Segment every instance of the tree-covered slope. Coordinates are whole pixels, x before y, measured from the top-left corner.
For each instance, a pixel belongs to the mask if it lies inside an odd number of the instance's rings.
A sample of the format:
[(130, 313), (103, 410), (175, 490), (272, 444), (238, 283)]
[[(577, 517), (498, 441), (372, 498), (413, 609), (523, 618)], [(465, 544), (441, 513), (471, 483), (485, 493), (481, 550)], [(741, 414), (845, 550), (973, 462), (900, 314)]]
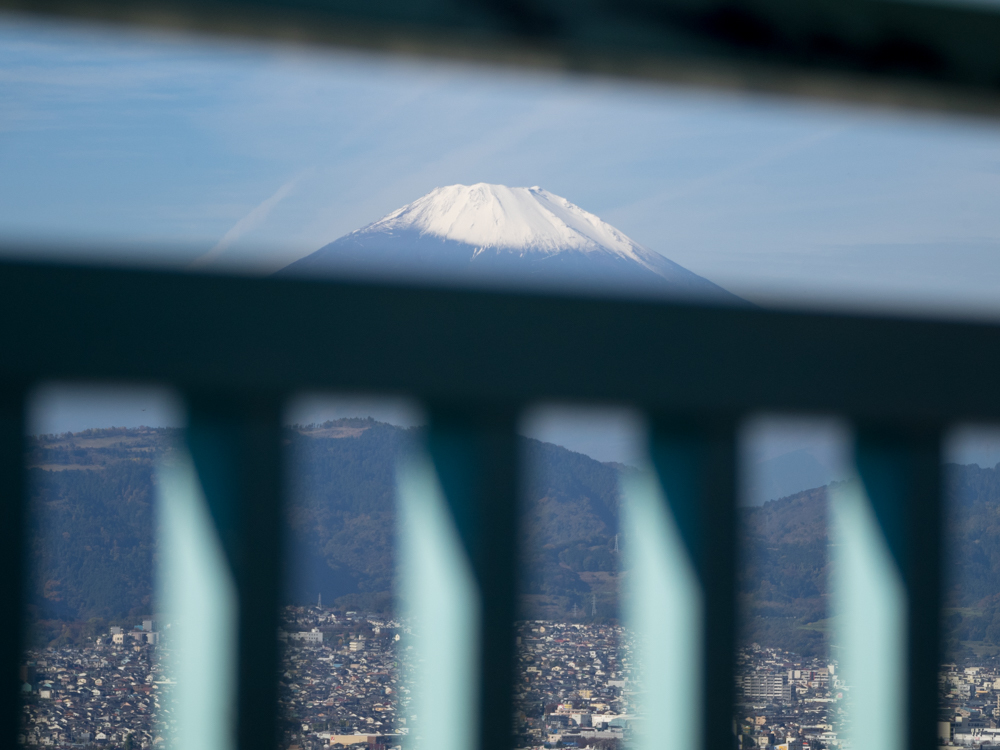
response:
[[(179, 449), (181, 437), (176, 430), (98, 430), (72, 435), (44, 436), (30, 440), (28, 459), (31, 497), (30, 554), (32, 571), (29, 588), (33, 611), (39, 619), (123, 619), (152, 611), (155, 540), (155, 464), (167, 451)], [(291, 602), (312, 602), (320, 593), (327, 603), (346, 596), (355, 606), (390, 607), (395, 567), (395, 468), (401, 455), (422, 438), (420, 431), (357, 419), (286, 430), (290, 475), (286, 521), (288, 559), (287, 596)], [(525, 556), (525, 591), (537, 596), (527, 599), (526, 615), (536, 614), (533, 605), (543, 606), (545, 613), (561, 615), (575, 605), (582, 605), (593, 588), (578, 575), (590, 571), (614, 573), (613, 539), (617, 531), (618, 469), (553, 445), (521, 439), (528, 476), (524, 486), (526, 509), (522, 548)], [(612, 611), (602, 590), (602, 612)]]
[[(743, 558), (738, 574), (745, 640), (814, 654), (827, 647), (831, 628), (828, 593), (829, 557), (826, 488), (819, 488), (742, 510)], [(971, 655), (970, 649), (1000, 648), (1000, 467), (988, 468), (950, 464), (944, 468), (946, 522), (944, 529), (946, 576), (944, 634), (950, 659)]]
[(39, 619), (121, 619), (152, 610), (152, 581), (155, 551), (154, 460), (170, 451), (180, 438), (178, 430), (127, 430), (111, 429), (29, 439), (27, 460), (30, 501), (28, 549), (29, 561), (28, 593), (32, 613)]
[(740, 527), (742, 545), (738, 579), (744, 638), (768, 646), (777, 646), (805, 654), (813, 654), (824, 648), (826, 633), (815, 625), (827, 618), (827, 578), (828, 572), (827, 503), (826, 488), (817, 488), (759, 506), (741, 509)]
[[(101, 430), (31, 439), (28, 456), (31, 503), (29, 591), (34, 615), (41, 620), (121, 620), (154, 610), (156, 461), (182, 444), (178, 430)], [(321, 593), (325, 602), (376, 609), (391, 607), (395, 570), (395, 468), (401, 455), (419, 443), (422, 431), (357, 419), (287, 429), (285, 439), (291, 469), (286, 517), (288, 561), (286, 598), (291, 602), (310, 603)], [(521, 438), (524, 472), (523, 497), (521, 613), (525, 617), (589, 618), (596, 605), (598, 618), (615, 617), (622, 581), (627, 575), (615, 550), (618, 526), (620, 472), (631, 469), (599, 462), (551, 444)], [(829, 639), (827, 494), (823, 487), (740, 510), (741, 559), (738, 574), (743, 638), (808, 654), (822, 652)], [(969, 642), (1000, 647), (1000, 469), (948, 465), (948, 580), (946, 623), (951, 652), (960, 654)]]
[[(292, 432), (289, 440), (294, 469), (289, 520), (291, 530), (289, 596), (296, 601), (313, 601), (320, 592), (327, 602), (348, 594), (360, 606), (388, 606), (395, 570), (395, 467), (400, 456), (422, 438), (420, 430), (406, 430), (369, 421), (356, 420), (337, 423), (358, 431), (349, 438), (327, 434), (333, 427), (306, 428)], [(524, 576), (525, 616), (568, 612), (573, 605), (581, 606), (592, 588), (578, 573), (592, 571), (614, 572), (617, 566), (612, 552), (617, 531), (618, 469), (566, 449), (534, 440), (521, 439), (527, 473), (523, 487), (525, 511), (521, 542)]]

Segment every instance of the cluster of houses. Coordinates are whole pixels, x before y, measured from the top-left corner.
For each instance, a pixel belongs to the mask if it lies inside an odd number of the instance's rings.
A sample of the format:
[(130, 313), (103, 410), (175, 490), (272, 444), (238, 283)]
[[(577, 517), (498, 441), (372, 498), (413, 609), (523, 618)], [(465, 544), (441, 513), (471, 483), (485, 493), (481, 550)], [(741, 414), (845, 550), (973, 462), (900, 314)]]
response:
[(163, 694), (169, 684), (160, 671), (155, 645), (159, 639), (153, 620), (149, 619), (129, 631), (113, 627), (111, 632), (81, 646), (29, 650), (21, 667), (22, 725), (19, 741), (23, 746), (59, 748), (90, 746), (117, 748), (150, 748), (166, 741), (155, 720)]
[(1000, 747), (1000, 670), (993, 659), (991, 665), (961, 667), (955, 664), (946, 664), (939, 674), (940, 700), (941, 709), (938, 719), (938, 742), (943, 747)]
[(743, 750), (817, 750), (840, 747), (842, 739), (836, 730), (841, 724), (845, 687), (837, 676), (836, 665), (820, 658), (806, 659), (787, 651), (752, 644), (738, 653), (736, 682), (738, 742)]
[(279, 637), (284, 643), (279, 687), (280, 713), (283, 729), (281, 749), (314, 750), (365, 745), (367, 750), (386, 750), (400, 745), (407, 730), (407, 717), (400, 713), (400, 696), (410, 692), (401, 685), (398, 651), (403, 630), (398, 622), (382, 620), (356, 612), (337, 613), (317, 607), (285, 607)]
[[(390, 750), (403, 746), (418, 717), (410, 713), (412, 690), (404, 680), (411, 632), (401, 623), (355, 612), (336, 612), (318, 607), (286, 607), (282, 617), (282, 671), (279, 678), (281, 750)], [(104, 747), (115, 750), (172, 748), (170, 694), (174, 684), (158, 660), (165, 647), (154, 619), (148, 617), (131, 629), (117, 627), (81, 645), (29, 650), (21, 667), (22, 727), (19, 742), (22, 746), (56, 748)], [(639, 703), (647, 674), (629, 632), (617, 625), (530, 621), (517, 624), (518, 671), (515, 689), (515, 743), (518, 748), (594, 748), (618, 750), (643, 731), (672, 734), (659, 717), (642, 713)], [(739, 652), (735, 687), (737, 744), (740, 750), (847, 750), (842, 732), (850, 691), (838, 676), (836, 664), (754, 645)], [(944, 666), (940, 674), (939, 745), (944, 748), (1000, 747), (1000, 670), (995, 666)]]
[(623, 627), (605, 624), (567, 623), (547, 621), (528, 621), (518, 625), (518, 678), (515, 696), (517, 743), (520, 747), (616, 747), (629, 737), (636, 717), (629, 713), (632, 672), (631, 645)]

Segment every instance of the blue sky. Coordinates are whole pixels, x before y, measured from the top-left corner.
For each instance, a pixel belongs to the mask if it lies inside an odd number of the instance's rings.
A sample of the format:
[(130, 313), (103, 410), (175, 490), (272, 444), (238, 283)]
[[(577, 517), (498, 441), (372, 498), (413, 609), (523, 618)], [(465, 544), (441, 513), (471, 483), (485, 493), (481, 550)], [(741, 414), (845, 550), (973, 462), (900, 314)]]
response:
[(993, 317), (1000, 313), (1000, 131), (998, 122), (888, 112), (553, 74), (534, 74), (351, 53), (331, 53), (32, 22), (15, 16), (0, 16), (0, 237), (42, 255), (42, 245), (70, 240), (83, 254), (111, 256), (135, 263), (201, 264), (205, 267), (269, 272), (443, 184), (480, 182), (543, 186), (607, 220), (641, 243), (754, 301), (931, 311)]
[[(444, 184), (482, 182), (545, 187), (611, 223), (636, 240), (747, 298), (762, 302), (1000, 317), (1000, 122), (853, 108), (781, 99), (549, 74), (535, 74), (344, 52), (332, 53), (45, 23), (0, 14), (0, 238), (10, 252), (42, 257), (69, 243), (76, 258), (268, 273)], [(43, 389), (36, 400), (34, 431), (76, 430), (98, 425), (181, 424), (184, 416), (173, 397), (113, 387), (100, 393)], [(566, 414), (528, 419), (525, 430), (605, 458), (626, 458), (631, 432), (574, 422)], [(401, 422), (398, 406), (308, 403), (293, 417), (301, 422), (363, 411)]]

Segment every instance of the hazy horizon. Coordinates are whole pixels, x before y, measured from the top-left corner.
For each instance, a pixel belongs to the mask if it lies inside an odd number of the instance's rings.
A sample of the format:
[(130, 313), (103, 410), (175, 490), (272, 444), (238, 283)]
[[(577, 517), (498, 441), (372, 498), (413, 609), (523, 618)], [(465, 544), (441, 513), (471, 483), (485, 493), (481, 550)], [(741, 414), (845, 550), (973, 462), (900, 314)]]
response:
[(1000, 185), (1000, 128), (986, 120), (834, 105), (764, 96), (347, 52), (329, 52), (32, 20), (0, 13), (0, 127), (4, 132), (5, 167), (0, 179), (0, 236), (13, 254), (187, 267), (199, 258), (205, 270), (261, 273), (273, 271), (443, 185), (485, 182), (514, 186), (539, 185), (607, 221), (641, 244), (744, 298), (761, 303), (1000, 318), (1000, 217), (995, 198)]

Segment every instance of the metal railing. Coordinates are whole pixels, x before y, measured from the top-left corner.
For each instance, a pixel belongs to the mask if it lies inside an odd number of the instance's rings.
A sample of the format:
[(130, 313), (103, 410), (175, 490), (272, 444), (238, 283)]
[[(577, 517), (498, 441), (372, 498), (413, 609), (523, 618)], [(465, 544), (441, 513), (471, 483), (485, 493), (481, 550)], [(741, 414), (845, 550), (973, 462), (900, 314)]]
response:
[[(3, 495), (2, 670), (12, 676), (21, 657), (23, 550), (23, 398), (30, 384), (46, 378), (168, 382), (182, 390), (190, 404), (188, 443), (233, 568), (239, 596), (238, 747), (273, 748), (275, 735), (282, 455), (279, 437), (282, 401), (301, 389), (406, 393), (429, 405), (429, 449), (482, 593), (480, 749), (499, 750), (509, 744), (516, 569), (517, 415), (523, 407), (543, 399), (629, 403), (652, 417), (651, 455), (701, 584), (704, 604), (702, 725), (705, 749), (730, 748), (735, 624), (735, 430), (740, 416), (760, 409), (838, 413), (858, 424), (857, 463), (908, 591), (909, 748), (936, 746), (936, 678), (941, 587), (939, 439), (943, 429), (955, 420), (1000, 418), (994, 375), (1000, 368), (1000, 326), (700, 306), (678, 303), (600, 299), (337, 282), (213, 277), (168, 273), (0, 263)], [(13, 745), (18, 716), (15, 680), (5, 679), (3, 742)]]
[[(19, 722), (16, 671), (22, 652), (25, 493), (23, 457), (25, 393), (44, 378), (171, 383), (185, 394), (189, 407), (188, 443), (236, 577), (239, 603), (238, 747), (272, 749), (276, 740), (276, 691), (282, 473), (279, 418), (285, 397), (305, 389), (403, 394), (422, 400), (430, 414), (429, 449), (481, 591), (479, 750), (507, 750), (512, 709), (518, 464), (514, 430), (520, 409), (541, 400), (624, 403), (646, 412), (652, 423), (650, 453), (700, 582), (703, 600), (701, 731), (703, 750), (731, 749), (735, 628), (735, 430), (741, 416), (763, 410), (838, 414), (855, 422), (858, 468), (905, 586), (907, 601), (906, 745), (921, 750), (936, 746), (936, 699), (941, 591), (941, 433), (956, 420), (999, 420), (1000, 327), (983, 324), (713, 307), (689, 304), (328, 281), (252, 279), (0, 262), (0, 675), (0, 745), (13, 748)], [(2, 0), (7, 9), (405, 51), (679, 81), (987, 113), (1000, 111), (1000, 15), (990, 8), (841, 0), (687, 0), (683, 2), (535, 3), (183, 2)]]

